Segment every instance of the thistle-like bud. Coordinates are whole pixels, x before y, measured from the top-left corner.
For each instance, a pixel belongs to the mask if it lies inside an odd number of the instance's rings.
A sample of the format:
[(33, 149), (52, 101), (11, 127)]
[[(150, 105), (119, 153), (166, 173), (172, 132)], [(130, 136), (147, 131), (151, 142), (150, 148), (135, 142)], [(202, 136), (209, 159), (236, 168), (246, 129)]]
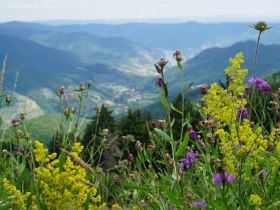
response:
[(251, 27), (257, 30), (261, 33), (265, 31), (270, 29), (272, 27), (268, 27), (266, 23), (262, 21), (258, 22), (257, 23), (252, 25)]
[(64, 114), (67, 119), (69, 118), (71, 113), (69, 109), (67, 108), (64, 109)]
[(25, 112), (21, 112), (20, 115), (20, 119), (23, 120), (25, 119), (26, 113)]
[(174, 54), (173, 53), (173, 58), (175, 58), (177, 62), (179, 62), (183, 60), (182, 55), (180, 50), (176, 50)]
[(168, 62), (165, 58), (161, 58), (158, 64), (158, 67), (159, 65), (162, 69)]
[(58, 93), (61, 95), (63, 95), (65, 92), (65, 88), (66, 87), (62, 86), (58, 89)]
[(113, 183), (118, 186), (120, 186), (122, 182), (119, 176), (117, 175), (116, 174), (113, 178)]
[(141, 151), (142, 149), (142, 143), (140, 141), (136, 141), (135, 147), (137, 151)]
[(10, 95), (6, 95), (6, 102), (8, 106), (11, 102), (11, 96)]
[(103, 129), (103, 134), (104, 136), (108, 136), (110, 133), (109, 129)]
[(92, 82), (93, 81), (89, 80), (87, 82), (87, 86), (89, 89), (92, 85)]
[(207, 84), (201, 84), (199, 87), (200, 91), (202, 94), (206, 94), (208, 90), (209, 89)]
[(80, 82), (79, 89), (79, 90), (83, 90), (86, 89), (84, 83), (85, 82)]
[(154, 152), (156, 148), (155, 145), (150, 145), (152, 144), (148, 145), (148, 146), (147, 150), (152, 153)]
[(25, 134), (25, 138), (26, 140), (30, 139), (31, 133), (30, 132), (26, 132)]

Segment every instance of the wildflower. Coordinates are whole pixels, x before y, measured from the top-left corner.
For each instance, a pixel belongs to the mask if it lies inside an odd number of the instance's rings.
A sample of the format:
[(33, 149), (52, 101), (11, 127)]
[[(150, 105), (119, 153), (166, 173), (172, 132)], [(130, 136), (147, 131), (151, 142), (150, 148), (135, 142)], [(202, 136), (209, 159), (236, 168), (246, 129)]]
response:
[(182, 51), (176, 50), (174, 54), (173, 53), (173, 58), (175, 58), (177, 62), (181, 62), (183, 60), (181, 52)]
[(66, 87), (62, 86), (58, 89), (58, 92), (60, 96), (65, 94), (65, 88)]
[(115, 204), (112, 206), (112, 210), (121, 210), (122, 208), (118, 205), (120, 204)]
[(152, 153), (156, 150), (156, 149), (155, 145), (150, 145), (152, 144), (148, 145), (148, 146), (147, 150)]
[(108, 136), (110, 133), (109, 129), (105, 128), (107, 129), (103, 129), (103, 134), (104, 136)]
[(200, 202), (194, 202), (192, 203), (193, 207), (205, 207), (208, 205), (206, 203)]
[(232, 183), (236, 178), (234, 174), (230, 174), (230, 173), (225, 172), (223, 173), (217, 173), (213, 174), (213, 180), (215, 185), (217, 186), (225, 182), (230, 183)]
[(137, 142), (136, 140), (135, 147), (137, 151), (141, 151), (142, 149), (142, 143), (138, 140)]
[(23, 153), (24, 152), (24, 148), (20, 147), (14, 146), (14, 150), (18, 153)]
[(20, 115), (20, 119), (23, 120), (25, 119), (26, 113), (25, 112), (21, 112)]
[(267, 147), (267, 151), (272, 152), (274, 149), (274, 145), (271, 144)]
[(161, 58), (158, 64), (158, 67), (159, 65), (162, 69), (168, 62), (165, 58)]
[(16, 118), (14, 119), (12, 119), (11, 124), (14, 126), (18, 126), (20, 124), (20, 120)]
[(254, 84), (255, 82), (255, 88), (258, 89), (262, 90), (267, 93), (271, 92), (272, 90), (271, 85), (270, 87), (269, 83), (264, 80), (260, 78), (255, 78), (251, 77), (251, 79), (250, 77), (248, 81), (250, 84)]
[(129, 161), (135, 164), (135, 160), (133, 156), (129, 151), (128, 153), (128, 157)]
[(265, 31), (270, 29), (272, 27), (268, 27), (266, 23), (262, 21), (258, 22), (257, 23), (252, 25), (251, 27), (257, 30), (261, 33)]
[(269, 170), (265, 169), (260, 173), (259, 178), (261, 180), (263, 180), (266, 176), (268, 173), (268, 171)]
[(151, 124), (152, 128), (156, 128), (157, 124), (157, 122), (154, 118), (151, 122)]
[(8, 106), (11, 102), (11, 96), (10, 95), (6, 95), (6, 102)]
[(218, 186), (219, 185), (223, 182), (223, 179), (220, 173), (215, 173), (213, 176), (213, 178), (214, 184)]
[(84, 83), (85, 82), (80, 82), (79, 86), (79, 90), (83, 90), (86, 89)]
[(200, 91), (202, 94), (206, 94), (208, 90), (209, 89), (207, 84), (201, 84), (199, 87)]
[(69, 109), (69, 108), (65, 108), (63, 114), (64, 112), (64, 116), (68, 119), (71, 115), (71, 113)]
[(197, 151), (195, 152), (192, 150), (191, 149), (188, 153), (186, 158), (181, 158), (178, 160), (181, 164), (182, 163), (180, 167), (182, 169), (189, 167), (191, 167), (195, 161), (198, 156), (199, 155)]
[(262, 204), (262, 200), (260, 196), (259, 198), (259, 196), (255, 194), (251, 194), (250, 196), (250, 200), (252, 204), (258, 206)]
[(189, 137), (193, 139), (197, 139), (197, 132), (195, 130), (191, 129), (189, 132)]
[(158, 120), (157, 123), (158, 125), (161, 129), (164, 128), (165, 124), (166, 124), (166, 120)]
[(156, 80), (156, 84), (158, 87), (162, 87), (162, 85), (164, 82), (162, 78), (160, 77), (159, 76)]
[(119, 184), (120, 186), (122, 182), (119, 176), (117, 175), (116, 174), (113, 178), (113, 182), (114, 184), (119, 186)]
[(249, 117), (248, 114), (248, 110), (245, 106), (242, 110), (242, 106), (240, 106), (237, 111), (237, 116), (236, 116), (238, 120), (241, 116), (244, 118), (248, 118)]
[(226, 182), (228, 183), (232, 183), (235, 179), (236, 178), (234, 174), (228, 174), (226, 171), (224, 175), (225, 175)]
[(269, 103), (270, 105), (272, 110), (277, 110), (279, 107), (278, 103), (274, 101), (270, 101)]
[(92, 82), (93, 81), (89, 80), (87, 82), (87, 87), (90, 88), (92, 84)]
[(31, 194), (30, 192), (25, 192), (27, 193), (23, 194), (18, 190), (16, 188), (13, 184), (9, 183), (11, 182), (5, 178), (2, 180), (3, 184), (3, 188), (11, 198), (10, 204), (16, 207), (20, 207), (15, 209), (26, 209), (26, 204), (25, 204)]

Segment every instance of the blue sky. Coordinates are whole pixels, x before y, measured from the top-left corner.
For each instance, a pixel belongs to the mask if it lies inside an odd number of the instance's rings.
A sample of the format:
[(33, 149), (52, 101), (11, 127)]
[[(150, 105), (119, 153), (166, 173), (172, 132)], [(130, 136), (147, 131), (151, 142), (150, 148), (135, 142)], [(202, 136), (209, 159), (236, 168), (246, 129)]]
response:
[(87, 20), (105, 20), (132, 19), (152, 19), (163, 18), (167, 19), (178, 18), (183, 18), (187, 20), (221, 21), (238, 20), (244, 21), (253, 20), (280, 20), (280, 0), (0, 0), (0, 21), (6, 21), (17, 20), (21, 21), (32, 20), (52, 20), (56, 19)]

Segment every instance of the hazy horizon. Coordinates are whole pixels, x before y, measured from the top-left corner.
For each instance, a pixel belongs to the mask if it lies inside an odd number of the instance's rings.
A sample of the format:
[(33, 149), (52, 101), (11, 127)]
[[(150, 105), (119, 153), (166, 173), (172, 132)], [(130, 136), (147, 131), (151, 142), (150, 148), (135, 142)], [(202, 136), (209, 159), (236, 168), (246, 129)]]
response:
[(276, 0), (268, 0), (264, 2), (263, 0), (235, 0), (233, 1), (227, 0), (148, 0), (59, 0), (2, 0), (0, 3), (0, 11), (1, 13), (0, 22), (20, 21), (29, 22), (69, 22), (73, 21), (82, 22), (118, 23), (137, 22), (187, 22), (192, 21), (205, 23), (214, 22), (212, 23), (227, 22), (252, 22), (261, 20), (269, 22), (280, 22), (280, 15), (278, 9), (280, 6), (280, 2)]

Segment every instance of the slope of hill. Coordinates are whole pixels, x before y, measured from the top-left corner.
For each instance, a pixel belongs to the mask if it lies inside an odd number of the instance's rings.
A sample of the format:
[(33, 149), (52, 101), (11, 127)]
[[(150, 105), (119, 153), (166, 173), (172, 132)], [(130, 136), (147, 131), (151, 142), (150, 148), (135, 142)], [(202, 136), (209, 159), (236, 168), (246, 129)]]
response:
[(8, 35), (15, 36), (33, 41), (39, 44), (57, 49), (64, 50), (71, 52), (80, 58), (81, 61), (89, 64), (98, 63), (102, 63), (114, 66), (123, 71), (129, 72), (142, 75), (145, 74), (150, 74), (149, 69), (153, 60), (163, 54), (161, 51), (141, 46), (141, 45), (119, 36), (102, 37), (86, 32), (57, 32), (54, 27), (50, 27), (38, 24), (38, 26), (35, 24), (11, 22), (13, 23), (0, 24), (0, 33)]
[[(225, 81), (225, 76), (224, 71), (229, 65), (229, 58), (234, 57), (238, 52), (242, 51), (244, 55), (245, 64), (241, 67), (249, 69), (248, 77), (252, 76), (253, 72), (254, 52), (255, 54), (256, 43), (253, 41), (246, 41), (237, 43), (229, 47), (223, 48), (213, 48), (207, 49), (198, 54), (198, 55), (187, 61), (183, 64), (185, 77), (187, 82), (193, 82), (197, 85), (203, 83), (208, 83), (216, 82), (219, 80)], [(280, 57), (278, 56), (280, 52), (280, 45), (265, 45), (261, 44), (259, 49), (256, 75), (261, 76), (270, 73), (279, 69), (280, 63)], [(169, 82), (171, 90), (178, 91), (180, 85), (175, 81), (180, 81), (180, 77), (179, 73), (173, 73), (176, 72), (176, 66), (167, 71), (166, 76)]]
[(4, 58), (5, 54), (9, 55), (8, 56), (7, 63), (7, 69), (5, 77), (5, 81), (4, 85), (9, 89), (13, 89), (16, 73), (17, 72), (19, 73), (17, 87), (18, 92), (25, 92), (35, 87), (44, 86), (53, 88), (62, 82), (68, 84), (70, 84), (65, 76), (66, 74), (70, 74), (75, 71), (78, 66), (82, 65), (80, 61), (76, 57), (76, 56), (68, 52), (47, 47), (38, 44), (34, 42), (16, 37), (9, 36), (0, 34), (0, 58)]

